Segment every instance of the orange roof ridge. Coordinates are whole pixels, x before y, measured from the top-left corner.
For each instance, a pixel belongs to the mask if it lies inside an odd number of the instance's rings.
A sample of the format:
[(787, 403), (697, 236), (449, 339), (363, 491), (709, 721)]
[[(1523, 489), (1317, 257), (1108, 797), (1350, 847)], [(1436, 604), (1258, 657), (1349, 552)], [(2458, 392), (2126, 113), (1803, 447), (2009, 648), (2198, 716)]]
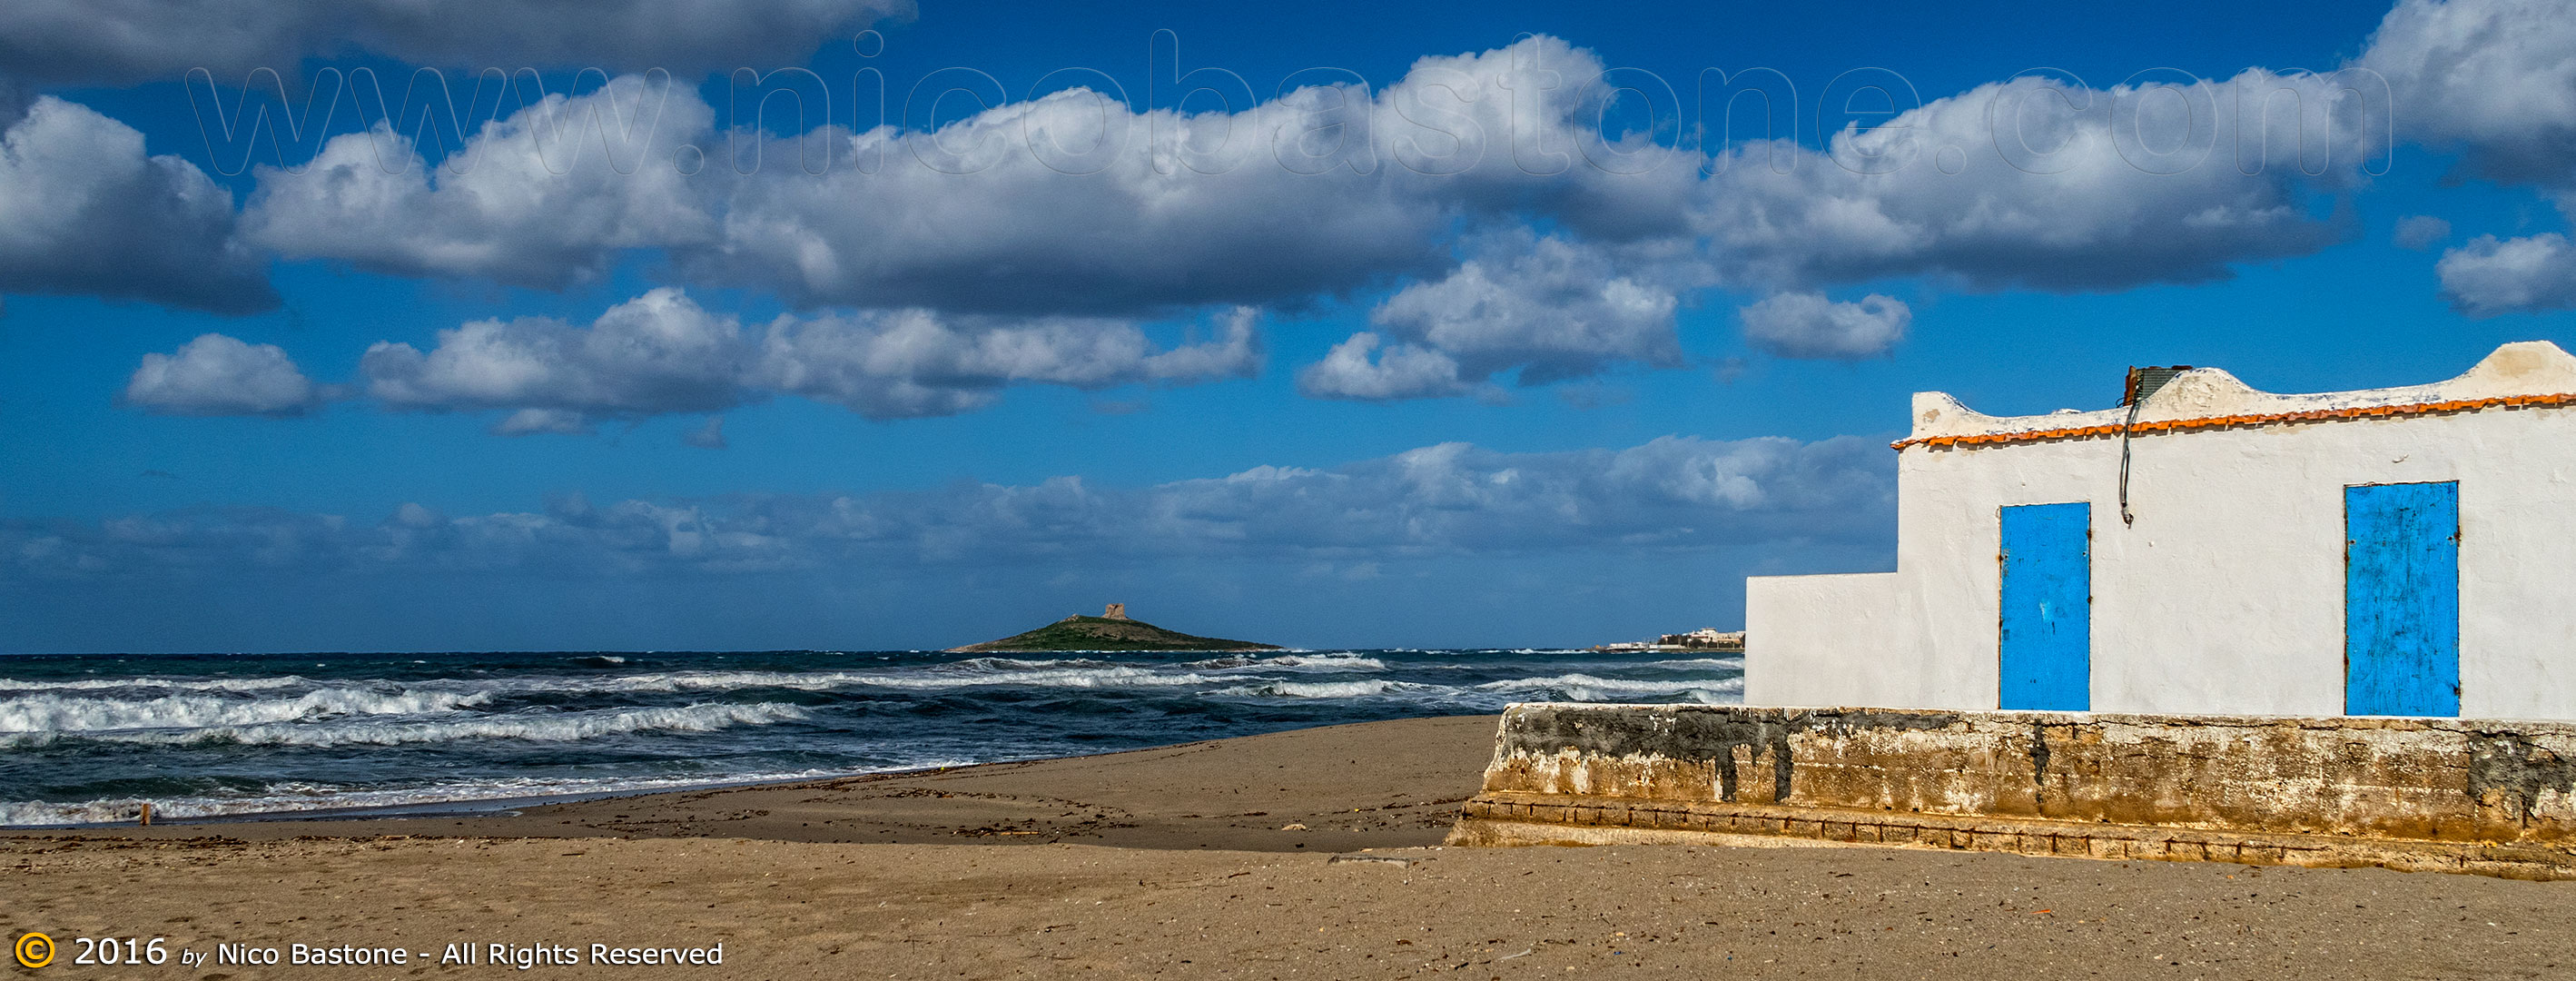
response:
[(2407, 404), (2363, 406), (2264, 414), (2244, 414), (2194, 418), (2142, 421), (2133, 425), (2119, 424), (1907, 438), (1890, 443), (1892, 449), (1902, 450), (1915, 444), (1941, 447), (2073, 439), (2119, 435), (2126, 431), (2133, 434), (2383, 416), (2417, 415), (2481, 410), (2491, 408), (2519, 408), (2576, 404), (2576, 393), (2505, 396)]
[(1912, 432), (1892, 447), (1993, 445), (2243, 426), (2560, 405), (2576, 402), (2576, 356), (2545, 340), (2506, 343), (2458, 376), (2429, 384), (2314, 394), (2282, 394), (2256, 390), (2222, 369), (2200, 368), (2183, 371), (2130, 405), (2089, 411), (2067, 410), (2042, 415), (1994, 416), (1972, 410), (1952, 396), (1939, 392), (1916, 392), (1912, 407)]

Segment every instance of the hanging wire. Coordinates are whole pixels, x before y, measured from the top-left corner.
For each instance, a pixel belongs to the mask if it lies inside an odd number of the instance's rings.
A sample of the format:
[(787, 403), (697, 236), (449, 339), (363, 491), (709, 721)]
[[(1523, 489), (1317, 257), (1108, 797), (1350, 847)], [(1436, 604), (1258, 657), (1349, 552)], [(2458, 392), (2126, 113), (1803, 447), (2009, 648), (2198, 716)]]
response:
[(2125, 526), (2134, 525), (2134, 519), (2129, 503), (2129, 487), (2131, 463), (2131, 452), (2130, 441), (2143, 401), (2143, 397), (2130, 399), (2121, 437), (2121, 452), (2118, 481), (2119, 512)]
[(2131, 367), (2127, 375), (2123, 399), (2127, 412), (2121, 435), (2121, 451), (2118, 484), (2119, 511), (2125, 527), (2134, 524), (2134, 517), (2130, 509), (2129, 490), (2131, 467), (2131, 440), (2144, 401), (2179, 374), (2191, 370), (2191, 366), (2178, 365), (2161, 367)]

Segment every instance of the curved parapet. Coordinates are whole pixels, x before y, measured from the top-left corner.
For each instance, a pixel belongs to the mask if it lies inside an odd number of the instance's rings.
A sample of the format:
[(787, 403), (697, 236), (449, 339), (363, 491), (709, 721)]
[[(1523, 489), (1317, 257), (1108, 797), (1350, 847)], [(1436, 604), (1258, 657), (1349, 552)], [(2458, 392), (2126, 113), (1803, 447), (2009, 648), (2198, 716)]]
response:
[(2504, 344), (2464, 374), (2426, 385), (2315, 394), (2283, 394), (2258, 391), (2218, 368), (2185, 370), (2139, 403), (2133, 424), (2128, 407), (2089, 411), (2063, 410), (2045, 415), (2000, 417), (1976, 412), (1944, 392), (1919, 392), (1914, 397), (1911, 435), (1893, 448), (1971, 446), (2114, 436), (2130, 431), (2141, 433), (2576, 404), (2576, 356), (2545, 340)]

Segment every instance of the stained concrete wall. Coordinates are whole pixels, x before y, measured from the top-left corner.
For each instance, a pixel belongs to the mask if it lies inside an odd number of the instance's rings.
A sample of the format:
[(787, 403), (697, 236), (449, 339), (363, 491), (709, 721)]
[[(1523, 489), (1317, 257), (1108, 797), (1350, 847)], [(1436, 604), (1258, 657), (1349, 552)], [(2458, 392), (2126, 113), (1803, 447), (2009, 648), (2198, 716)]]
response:
[(2138, 716), (2073, 713), (1522, 704), (1506, 710), (1484, 784), (1485, 798), (1515, 800), (1712, 802), (1798, 806), (1840, 821), (1826, 812), (1875, 812), (2464, 843), (2576, 844), (2576, 725), (2448, 720)]
[[(1998, 706), (1999, 508), (2022, 504), (2090, 502), (2092, 522), (2092, 709), (2104, 712), (2335, 715), (2344, 711), (2344, 487), (2358, 483), (2459, 482), (2461, 716), (2473, 718), (2576, 719), (2576, 408), (2554, 403), (2476, 405), (2481, 400), (2576, 391), (2576, 358), (2545, 342), (2508, 345), (2464, 376), (2429, 386), (2303, 397), (2254, 392), (2221, 370), (2182, 374), (2140, 406), (2145, 430), (2130, 437), (2132, 526), (2119, 519), (2117, 434), (2010, 442), (2038, 429), (2081, 432), (2124, 425), (2124, 409), (2015, 418), (1982, 417), (1939, 392), (1917, 395), (1915, 433), (1900, 453), (1898, 571), (1882, 576), (1759, 577), (1747, 582), (1747, 704), (1852, 705), (1973, 710)], [(2469, 405), (2455, 410), (2373, 415), (2388, 406)], [(2209, 426), (2193, 420), (2273, 417), (2275, 421)]]

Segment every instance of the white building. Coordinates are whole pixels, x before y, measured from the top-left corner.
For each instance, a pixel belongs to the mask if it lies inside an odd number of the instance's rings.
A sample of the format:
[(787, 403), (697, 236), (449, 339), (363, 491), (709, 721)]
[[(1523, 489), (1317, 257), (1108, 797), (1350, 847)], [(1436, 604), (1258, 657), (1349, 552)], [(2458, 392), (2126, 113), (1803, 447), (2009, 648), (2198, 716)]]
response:
[(2312, 395), (2259, 393), (2220, 370), (2144, 371), (2145, 395), (2118, 409), (2006, 418), (1978, 414), (1942, 392), (1915, 395), (1911, 437), (1899, 442), (1899, 553), (1895, 573), (1753, 578), (1747, 582), (1747, 705), (2300, 715), (2419, 715), (2576, 720), (2576, 358), (2546, 341), (2505, 345), (2462, 376), (2426, 386)]

